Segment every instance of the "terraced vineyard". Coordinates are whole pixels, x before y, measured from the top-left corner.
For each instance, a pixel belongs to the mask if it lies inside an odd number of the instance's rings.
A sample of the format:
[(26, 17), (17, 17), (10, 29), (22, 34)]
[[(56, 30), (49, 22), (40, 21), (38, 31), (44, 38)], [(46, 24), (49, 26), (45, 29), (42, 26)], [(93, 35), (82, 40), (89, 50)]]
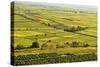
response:
[[(43, 3), (29, 3), (15, 2), (11, 4), (11, 11), (12, 9), (11, 15), (12, 19), (11, 20), (11, 37), (12, 39), (11, 48), (15, 50), (12, 50), (12, 57), (14, 57), (15, 62), (12, 64), (16, 65), (33, 64), (53, 63), (66, 62), (91, 61), (96, 60), (97, 58), (96, 54), (97, 52), (97, 17), (96, 7), (93, 6), (93, 8), (90, 6), (86, 7), (82, 6), (79, 7), (75, 5), (70, 5), (72, 7), (69, 7), (69, 5), (58, 4), (52, 4), (48, 3), (48, 5)], [(54, 53), (55, 55), (48, 57), (52, 60), (46, 60), (49, 58), (42, 58), (45, 56), (50, 56), (47, 54), (51, 54)], [(31, 58), (30, 59), (32, 58), (31, 62), (29, 63), (27, 59)], [(39, 59), (39, 57), (42, 53), (44, 55), (40, 57), (42, 59)], [(51, 58), (57, 58), (54, 60)], [(57, 60), (58, 57), (61, 60)], [(78, 60), (79, 57), (82, 60)], [(87, 56), (89, 58), (84, 58)], [(75, 60), (71, 59), (74, 58)], [(69, 55), (68, 56), (68, 57), (65, 56)], [(67, 58), (71, 57), (70, 58), (70, 59)], [(40, 61), (43, 60), (43, 62)], [(85, 9), (80, 9), (83, 8)], [(24, 57), (22, 58), (19, 57)], [(41, 62), (36, 62), (39, 61)], [(83, 56), (83, 60), (82, 58)], [(36, 59), (37, 57), (37, 61)], [(36, 58), (33, 58), (34, 57)]]

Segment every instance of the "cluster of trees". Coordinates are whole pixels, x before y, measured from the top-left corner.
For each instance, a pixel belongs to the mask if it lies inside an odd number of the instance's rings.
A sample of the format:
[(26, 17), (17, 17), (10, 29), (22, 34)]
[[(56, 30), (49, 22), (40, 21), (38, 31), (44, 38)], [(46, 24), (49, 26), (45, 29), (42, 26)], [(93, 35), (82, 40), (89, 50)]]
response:
[(66, 42), (62, 44), (58, 44), (57, 43), (56, 48), (60, 48), (69, 47), (77, 48), (78, 47), (87, 47), (91, 46), (87, 43), (77, 41), (74, 41), (70, 42)]
[(71, 43), (67, 42), (68, 45), (70, 45), (70, 47), (88, 47), (89, 45), (90, 44), (84, 43), (81, 45), (80, 46), (80, 42), (76, 41), (72, 41)]
[[(77, 26), (65, 26), (61, 24), (59, 25), (53, 25), (49, 23), (42, 23), (48, 26), (50, 26), (56, 29), (63, 29), (64, 31), (73, 32), (84, 30), (88, 28), (89, 27)], [(67, 19), (71, 21), (73, 20), (69, 19)]]
[(64, 30), (64, 31), (73, 32), (84, 30), (88, 28), (89, 27), (85, 27), (77, 26), (78, 27), (72, 26), (67, 26)]

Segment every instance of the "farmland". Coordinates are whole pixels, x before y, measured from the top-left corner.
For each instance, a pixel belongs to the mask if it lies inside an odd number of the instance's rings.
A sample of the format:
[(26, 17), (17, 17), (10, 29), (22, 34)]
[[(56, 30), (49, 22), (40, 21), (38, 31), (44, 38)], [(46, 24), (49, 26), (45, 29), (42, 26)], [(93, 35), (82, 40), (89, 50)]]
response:
[[(12, 57), (16, 58), (15, 59), (14, 65), (34, 64), (38, 64), (49, 63), (70, 62), (88, 61), (90, 60), (92, 61), (97, 59), (97, 20), (97, 16), (96, 7), (92, 6), (95, 8), (91, 8), (91, 6), (88, 6), (88, 8), (82, 6), (82, 5), (79, 7), (72, 5), (70, 5), (72, 7), (69, 7), (69, 5), (62, 4), (52, 4), (48, 3), (48, 5), (43, 3), (29, 3), (15, 2), (11, 4), (11, 18), (12, 16), (11, 23), (11, 38), (13, 39), (11, 45), (12, 48), (10, 49), (13, 49), (12, 53)], [(48, 58), (42, 58), (45, 56), (49, 56), (50, 55), (51, 60), (47, 61)], [(31, 58), (32, 58), (30, 63), (28, 63), (30, 57)], [(53, 62), (52, 58), (56, 58)], [(57, 61), (57, 58), (59, 58), (61, 59)], [(43, 59), (43, 63), (41, 62), (41, 59)], [(68, 57), (65, 56), (67, 53)], [(76, 59), (79, 58), (80, 58), (80, 60)], [(71, 59), (74, 58), (75, 60)], [(26, 60), (25, 59), (23, 60), (24, 57)], [(37, 61), (40, 61), (39, 63)], [(85, 9), (80, 9), (83, 8)], [(40, 55), (40, 60), (39, 58)], [(88, 58), (85, 57), (87, 56)], [(41, 56), (42, 54), (43, 56)], [(19, 57), (23, 57), (21, 58)], [(82, 58), (83, 56), (83, 60)], [(37, 60), (36, 59), (37, 57)], [(22, 62), (24, 63), (21, 63)]]

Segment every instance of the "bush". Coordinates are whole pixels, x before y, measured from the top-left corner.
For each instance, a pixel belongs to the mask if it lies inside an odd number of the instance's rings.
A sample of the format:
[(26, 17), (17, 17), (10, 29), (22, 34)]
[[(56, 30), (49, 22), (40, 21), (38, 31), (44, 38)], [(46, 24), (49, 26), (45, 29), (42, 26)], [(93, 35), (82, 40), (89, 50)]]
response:
[(31, 44), (33, 45), (29, 47), (31, 48), (39, 48), (39, 43), (36, 41)]

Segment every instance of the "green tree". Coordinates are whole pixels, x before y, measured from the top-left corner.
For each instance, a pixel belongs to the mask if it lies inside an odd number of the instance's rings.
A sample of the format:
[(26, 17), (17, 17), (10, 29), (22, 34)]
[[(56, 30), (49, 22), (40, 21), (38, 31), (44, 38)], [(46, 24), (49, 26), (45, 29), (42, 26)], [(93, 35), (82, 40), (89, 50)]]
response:
[(32, 45), (31, 48), (39, 48), (39, 44), (38, 41), (34, 41), (33, 43), (32, 41)]

